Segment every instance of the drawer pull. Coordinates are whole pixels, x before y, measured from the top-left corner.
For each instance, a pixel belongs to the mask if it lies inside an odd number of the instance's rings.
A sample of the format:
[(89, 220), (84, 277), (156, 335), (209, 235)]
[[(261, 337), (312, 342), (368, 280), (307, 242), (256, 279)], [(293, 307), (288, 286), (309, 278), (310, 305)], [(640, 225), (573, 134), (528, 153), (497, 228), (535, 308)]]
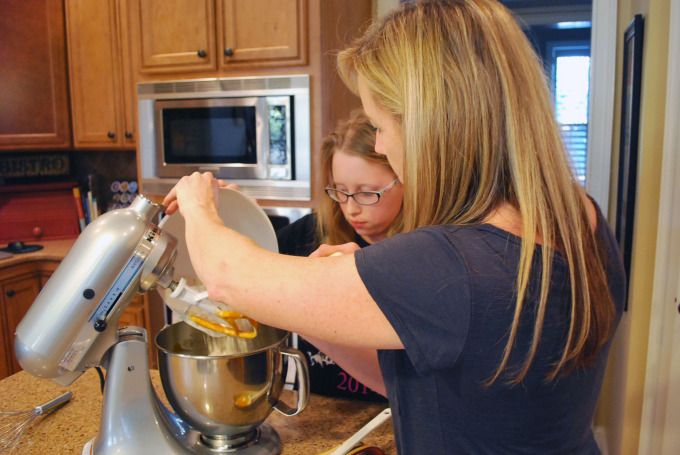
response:
[(10, 289), (10, 291), (9, 289), (6, 293), (6, 295), (9, 297), (13, 297), (15, 295), (15, 291)]

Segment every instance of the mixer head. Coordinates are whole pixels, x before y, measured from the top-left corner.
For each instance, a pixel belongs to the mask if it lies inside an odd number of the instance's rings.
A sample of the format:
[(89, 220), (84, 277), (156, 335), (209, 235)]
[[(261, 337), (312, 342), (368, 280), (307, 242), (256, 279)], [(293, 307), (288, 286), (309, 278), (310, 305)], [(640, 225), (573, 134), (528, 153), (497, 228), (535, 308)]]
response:
[[(134, 296), (153, 289), (168, 290), (160, 294), (171, 308), (170, 294), (182, 277), (201, 285), (191, 264), (185, 241), (184, 220), (178, 211), (157, 225), (152, 223), (165, 208), (139, 194), (129, 207), (108, 212), (97, 218), (84, 230), (45, 286), (17, 328), (15, 343), (15, 354), (23, 369), (37, 377), (52, 379), (63, 385), (70, 384), (89, 368), (101, 365), (109, 348), (118, 342), (118, 321)], [(219, 192), (218, 212), (225, 225), (249, 237), (265, 249), (279, 252), (274, 230), (267, 216), (254, 201), (236, 190), (222, 188)], [(180, 313), (181, 317), (190, 317), (190, 313)]]
[(63, 385), (69, 385), (88, 368), (100, 365), (107, 350), (118, 341), (117, 333), (119, 318), (137, 292), (145, 292), (157, 286), (166, 287), (172, 282), (173, 264), (176, 255), (177, 239), (169, 233), (163, 232), (151, 221), (163, 210), (161, 206), (140, 195), (127, 208), (110, 211), (95, 219), (81, 234), (34, 302), (16, 329), (15, 349), (16, 357), (23, 369), (38, 377), (51, 379)]

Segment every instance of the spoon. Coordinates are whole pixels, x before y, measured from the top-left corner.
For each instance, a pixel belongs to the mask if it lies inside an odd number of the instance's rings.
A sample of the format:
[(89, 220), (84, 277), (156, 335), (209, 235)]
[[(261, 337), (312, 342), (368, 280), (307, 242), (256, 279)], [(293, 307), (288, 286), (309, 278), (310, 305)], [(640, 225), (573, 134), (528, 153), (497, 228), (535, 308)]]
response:
[(348, 439), (336, 448), (330, 451), (322, 453), (321, 455), (348, 455), (356, 445), (360, 442), (388, 419), (391, 417), (391, 408), (386, 408)]

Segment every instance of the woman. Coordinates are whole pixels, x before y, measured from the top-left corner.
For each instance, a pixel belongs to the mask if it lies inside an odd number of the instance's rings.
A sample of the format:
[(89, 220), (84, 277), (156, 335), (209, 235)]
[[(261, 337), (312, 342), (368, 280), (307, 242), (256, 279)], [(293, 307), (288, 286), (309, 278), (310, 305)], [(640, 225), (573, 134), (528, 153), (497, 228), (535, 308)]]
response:
[[(333, 245), (353, 242), (362, 248), (392, 235), (401, 228), (402, 187), (398, 181), (385, 156), (375, 153), (375, 131), (362, 110), (358, 109), (346, 120), (339, 122), (334, 131), (324, 138), (321, 148), (322, 181), (329, 183), (320, 202), (318, 210), (277, 231), (279, 251), (284, 254), (307, 257), (323, 243)], [(297, 347), (306, 354), (309, 364), (311, 393), (361, 400), (385, 402), (385, 398), (361, 384), (335, 364), (335, 362), (300, 336)]]
[[(510, 13), (495, 0), (428, 0), (406, 3), (373, 26), (338, 58), (342, 79), (360, 95), (365, 112), (377, 130), (376, 151), (385, 154), (404, 187), (404, 233), (341, 257), (287, 258), (262, 251), (221, 224), (214, 208), (212, 175), (192, 175), (181, 180), (164, 201), (171, 213), (179, 207), (187, 222), (187, 241), (194, 266), (213, 298), (226, 302), (259, 320), (303, 334), (370, 388), (386, 392), (392, 408), (397, 446), (400, 454), (552, 453), (599, 454), (590, 428), (611, 342), (621, 315), (625, 291), (624, 274), (616, 242), (602, 215), (569, 170), (540, 63)], [(333, 249), (322, 246), (316, 254), (325, 255)]]

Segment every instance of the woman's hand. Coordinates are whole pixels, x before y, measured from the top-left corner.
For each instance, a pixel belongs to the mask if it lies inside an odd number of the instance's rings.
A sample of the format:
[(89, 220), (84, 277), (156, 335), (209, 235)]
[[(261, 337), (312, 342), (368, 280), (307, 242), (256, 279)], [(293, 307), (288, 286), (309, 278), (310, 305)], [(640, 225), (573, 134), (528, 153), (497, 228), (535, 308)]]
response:
[(227, 183), (219, 181), (213, 177), (212, 173), (208, 172), (202, 174), (196, 172), (188, 176), (184, 176), (166, 196), (162, 204), (168, 207), (165, 212), (167, 215), (171, 215), (179, 209), (180, 213), (186, 218), (188, 213), (196, 209), (211, 209), (216, 210), (218, 195), (218, 190), (221, 186), (228, 187)]
[(322, 244), (318, 249), (311, 253), (309, 257), (324, 257), (329, 256), (335, 253), (350, 254), (357, 250), (361, 248), (355, 243), (351, 242), (346, 244), (338, 245), (332, 245)]

